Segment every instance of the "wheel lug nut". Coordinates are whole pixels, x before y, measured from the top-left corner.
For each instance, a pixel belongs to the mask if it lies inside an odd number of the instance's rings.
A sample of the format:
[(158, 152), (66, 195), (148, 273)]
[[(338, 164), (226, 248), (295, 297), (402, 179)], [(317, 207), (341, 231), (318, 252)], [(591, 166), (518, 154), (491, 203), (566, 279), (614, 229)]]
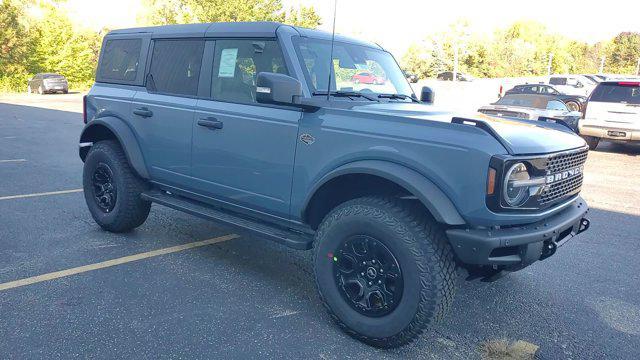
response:
[(378, 280), (378, 284), (381, 284), (383, 282), (380, 280)]
[(372, 284), (372, 282), (367, 283), (371, 286)]
[(362, 272), (361, 275), (364, 276), (365, 274), (366, 273)]
[(375, 259), (371, 261), (373, 262), (371, 263), (374, 263), (375, 265), (376, 261)]

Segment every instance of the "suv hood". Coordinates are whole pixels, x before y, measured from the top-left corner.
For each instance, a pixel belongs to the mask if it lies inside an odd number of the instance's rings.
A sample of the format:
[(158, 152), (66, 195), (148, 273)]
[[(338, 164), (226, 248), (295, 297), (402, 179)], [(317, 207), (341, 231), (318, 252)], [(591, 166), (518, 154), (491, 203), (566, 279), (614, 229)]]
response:
[[(486, 124), (494, 137), (504, 145), (511, 154), (516, 155), (552, 153), (586, 146), (584, 140), (562, 125), (544, 122), (494, 117), (478, 113), (470, 114), (461, 114), (440, 110), (434, 106), (414, 103), (386, 102), (388, 103), (373, 103), (364, 105), (354, 106), (352, 110), (361, 112), (395, 116), (423, 121), (451, 122), (454, 117), (462, 118)], [(459, 126), (475, 126), (472, 124), (455, 124)]]

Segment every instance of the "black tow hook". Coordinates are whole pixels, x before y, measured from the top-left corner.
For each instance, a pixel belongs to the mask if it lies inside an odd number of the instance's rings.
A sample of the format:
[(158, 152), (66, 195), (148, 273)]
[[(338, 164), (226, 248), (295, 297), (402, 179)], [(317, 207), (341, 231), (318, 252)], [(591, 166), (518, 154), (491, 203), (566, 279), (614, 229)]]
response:
[(586, 218), (582, 218), (580, 224), (580, 226), (578, 230), (576, 235), (581, 233), (589, 229), (590, 225), (590, 221)]
[(555, 254), (555, 253), (557, 249), (557, 245), (555, 242), (551, 241), (546, 241), (543, 243), (543, 247), (541, 255), (539, 260), (543, 260)]

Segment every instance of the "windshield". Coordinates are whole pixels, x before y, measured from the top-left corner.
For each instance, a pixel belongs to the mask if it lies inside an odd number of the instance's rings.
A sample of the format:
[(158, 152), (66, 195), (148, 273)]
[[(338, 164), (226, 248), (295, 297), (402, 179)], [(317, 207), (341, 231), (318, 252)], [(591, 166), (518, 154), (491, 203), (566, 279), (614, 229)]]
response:
[(354, 92), (364, 94), (394, 94), (406, 96), (414, 96), (413, 91), (395, 60), (388, 52), (369, 47), (339, 42), (335, 42), (333, 53), (333, 68), (330, 70), (329, 59), (331, 52), (331, 41), (300, 37), (294, 42), (308, 84), (312, 92), (326, 92), (329, 88), (328, 83), (331, 70), (331, 91)]

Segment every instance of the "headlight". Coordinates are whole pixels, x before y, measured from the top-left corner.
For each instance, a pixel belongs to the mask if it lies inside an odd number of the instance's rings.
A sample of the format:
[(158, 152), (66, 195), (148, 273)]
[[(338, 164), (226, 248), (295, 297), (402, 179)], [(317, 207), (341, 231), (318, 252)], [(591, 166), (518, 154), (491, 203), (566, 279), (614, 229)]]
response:
[(530, 181), (531, 179), (526, 166), (524, 163), (516, 163), (509, 168), (505, 175), (503, 190), (503, 198), (506, 204), (512, 207), (518, 207), (526, 203), (530, 196)]

